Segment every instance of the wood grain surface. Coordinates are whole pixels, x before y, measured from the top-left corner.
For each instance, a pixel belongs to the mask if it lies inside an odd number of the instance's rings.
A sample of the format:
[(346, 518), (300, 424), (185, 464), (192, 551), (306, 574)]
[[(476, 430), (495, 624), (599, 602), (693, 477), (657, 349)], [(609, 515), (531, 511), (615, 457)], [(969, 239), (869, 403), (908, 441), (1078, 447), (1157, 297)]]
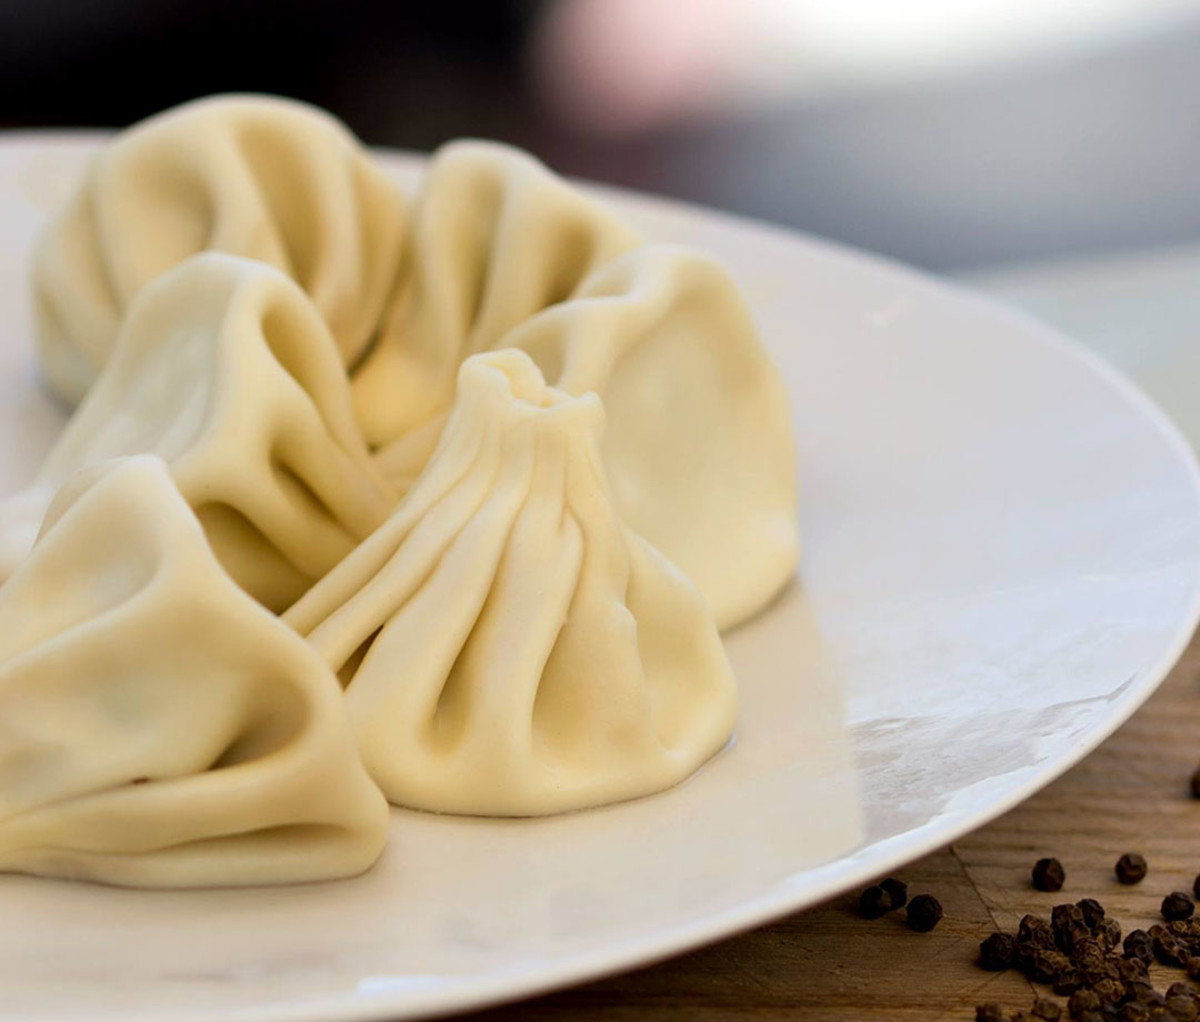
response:
[[(1029, 1009), (1035, 988), (1016, 972), (988, 973), (976, 966), (979, 940), (996, 929), (1013, 930), (1024, 912), (1048, 913), (1054, 904), (1090, 896), (1099, 899), (1127, 930), (1158, 921), (1161, 897), (1174, 890), (1190, 891), (1200, 865), (1200, 802), (1189, 797), (1189, 779), (1200, 758), (1200, 641), (1194, 638), (1191, 647), (1156, 695), (1113, 737), (1057, 782), (990, 825), (894, 874), (909, 883), (910, 894), (931, 892), (944, 904), (945, 918), (937, 929), (924, 935), (908, 930), (900, 912), (869, 922), (856, 916), (856, 893), (694, 953), (629, 974), (472, 1016), (478, 1022), (524, 1019), (545, 1022), (571, 1019), (654, 1020), (863, 1020), (867, 1022), (974, 1019), (974, 1005), (990, 999), (1011, 1008)], [(1045, 854), (1059, 857), (1068, 872), (1064, 891), (1052, 895), (1034, 890), (1030, 882), (1031, 865)], [(1150, 871), (1143, 883), (1128, 888), (1117, 884), (1112, 867), (1125, 851), (1138, 851), (1148, 859)], [(1160, 988), (1185, 977), (1181, 971), (1156, 968), (1152, 974)]]

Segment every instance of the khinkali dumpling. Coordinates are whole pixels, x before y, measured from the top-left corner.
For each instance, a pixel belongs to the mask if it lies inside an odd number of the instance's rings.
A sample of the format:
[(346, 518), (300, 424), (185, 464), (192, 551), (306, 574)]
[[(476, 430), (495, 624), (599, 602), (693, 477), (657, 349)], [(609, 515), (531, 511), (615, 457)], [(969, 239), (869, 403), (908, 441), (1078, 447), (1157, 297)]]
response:
[(547, 386), (524, 353), (506, 351), (472, 357), (461, 368), (454, 412), (429, 466), (391, 518), (284, 616), (347, 680), (347, 706), (367, 768), (392, 802), (428, 810), (485, 815), (540, 815), (626, 799), (665, 789), (689, 775), (728, 741), (736, 714), (736, 687), (710, 612), (701, 594), (665, 556), (622, 524), (609, 493), (601, 458), (604, 410), (596, 395), (575, 398)]
[[(730, 627), (760, 609), (793, 575), (798, 555), (795, 452), (786, 394), (736, 283), (718, 262), (679, 246), (653, 245), (637, 249), (598, 268), (565, 300), (518, 324), (497, 340), (497, 347), (525, 349), (552, 385), (574, 396), (593, 391), (603, 399), (607, 420), (602, 451), (615, 502), (624, 521), (680, 567), (706, 596), (720, 628)], [(376, 461), (398, 490), (406, 488), (423, 467), (446, 419), (443, 414), (378, 451)]]
[(72, 404), (80, 399), (104, 365), (126, 307), (145, 284), (192, 254), (211, 249), (265, 261), (288, 273), (304, 288), (329, 326), (348, 366), (370, 343), (394, 283), (401, 244), (404, 202), (397, 188), (373, 163), (346, 127), (323, 111), (292, 101), (267, 97), (225, 96), (193, 102), (148, 119), (121, 134), (94, 158), (79, 189), (51, 224), (37, 249), (34, 273), (41, 368), (51, 387)]
[(504, 332), (545, 307), (568, 298), (592, 270), (640, 243), (639, 236), (606, 209), (583, 195), (523, 151), (495, 143), (460, 141), (444, 145), (430, 160), (421, 191), (415, 202), (400, 273), (399, 287), (378, 342), (352, 374), (356, 412), (369, 445), (378, 446), (422, 425), (452, 402), (458, 365), (470, 355), (494, 348)]
[(184, 887), (298, 882), (355, 875), (372, 865), (386, 841), (387, 807), (357, 755), (337, 680), (316, 653), (280, 621), (240, 591), (216, 562), (197, 521), (157, 458), (126, 459), (73, 481), (53, 509), (32, 555), (0, 590), (0, 869), (144, 887)]
[(167, 460), (178, 488), (197, 513), (222, 564), (245, 589), (271, 609), (284, 609), (386, 518), (396, 499), (376, 470), (355, 426), (345, 374), (329, 332), (313, 305), (293, 281), (268, 265), (220, 253), (206, 253), (190, 258), (143, 289), (132, 304), (105, 370), (67, 425), (31, 488), (0, 503), (1, 579), (10, 573), (30, 546), (53, 493), (78, 470), (108, 458), (150, 452)]

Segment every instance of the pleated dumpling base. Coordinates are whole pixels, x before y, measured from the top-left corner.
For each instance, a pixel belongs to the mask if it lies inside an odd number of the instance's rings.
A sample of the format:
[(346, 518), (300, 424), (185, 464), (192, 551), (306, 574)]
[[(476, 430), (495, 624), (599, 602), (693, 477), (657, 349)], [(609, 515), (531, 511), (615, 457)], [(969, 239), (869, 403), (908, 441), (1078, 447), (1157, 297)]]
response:
[[(761, 609), (792, 578), (798, 558), (796, 456), (785, 388), (761, 340), (747, 304), (730, 273), (715, 260), (675, 245), (648, 245), (618, 257), (590, 274), (567, 300), (543, 310), (502, 335), (497, 346), (521, 348), (532, 357), (552, 385), (575, 396), (591, 391), (601, 396), (608, 417), (602, 453), (617, 506), (624, 521), (674, 562), (704, 592), (720, 628), (733, 626)], [(404, 491), (426, 463), (445, 416), (429, 426), (399, 438), (377, 452), (376, 463), (396, 488)]]
[(545, 385), (534, 364), (521, 352), (506, 351), (473, 357), (462, 366), (453, 414), (428, 468), (390, 519), (284, 616), (344, 677), (351, 720), (369, 771), (393, 802), (426, 810), (481, 815), (539, 815), (592, 806), (657, 792), (687, 777), (727, 742), (736, 719), (736, 687), (711, 614), (701, 594), (664, 556), (622, 524), (613, 505), (600, 458), (605, 410), (595, 395), (573, 398)]
[(45, 530), (28, 560), (0, 590), (0, 869), (142, 887), (187, 887), (282, 883), (347, 877), (367, 869), (383, 850), (388, 822), (386, 803), (364, 770), (346, 719), (341, 690), (326, 664), (294, 633), (238, 589), (214, 559), (203, 532), (159, 460), (145, 456), (113, 462), (71, 482), (50, 511)]
[(50, 386), (71, 404), (80, 400), (105, 363), (127, 305), (146, 284), (187, 257), (208, 249), (265, 261), (293, 277), (308, 294), (330, 328), (347, 366), (356, 360), (371, 340), (395, 280), (403, 229), (403, 197), (345, 126), (325, 112), (294, 101), (262, 96), (220, 96), (192, 102), (150, 118), (120, 134), (94, 158), (79, 189), (47, 229), (37, 248), (34, 278), (42, 371)]
[(311, 302), (293, 281), (267, 265), (219, 253), (205, 253), (191, 258), (147, 286), (132, 304), (109, 363), (55, 445), (31, 488), (0, 503), (0, 580), (8, 576), (30, 546), (53, 493), (77, 471), (105, 459), (152, 452), (167, 461), (179, 489), (198, 514), (223, 565), (245, 589), (273, 610), (284, 609), (386, 518), (396, 499), (376, 470), (354, 423), (347, 382), (332, 337)]
[(458, 366), (468, 356), (495, 348), (504, 332), (546, 307), (566, 299), (595, 268), (641, 243), (640, 236), (612, 213), (557, 176), (524, 151), (503, 145), (469, 140), (449, 143), (433, 154), (414, 205), (396, 292), (377, 343), (352, 373), (356, 414), (369, 445), (379, 446), (421, 426), (452, 403)]

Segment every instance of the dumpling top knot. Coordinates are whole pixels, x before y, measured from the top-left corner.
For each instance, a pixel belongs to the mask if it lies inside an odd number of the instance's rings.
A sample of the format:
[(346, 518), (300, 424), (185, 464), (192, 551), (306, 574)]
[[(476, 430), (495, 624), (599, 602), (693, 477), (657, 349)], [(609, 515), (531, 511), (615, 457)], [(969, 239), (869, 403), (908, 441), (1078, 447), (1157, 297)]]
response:
[(605, 412), (598, 396), (572, 396), (545, 384), (538, 369), (524, 352), (507, 350), (472, 357), (459, 370), (456, 400), (437, 450), (391, 518), (286, 613), (284, 619), (309, 640), (347, 685), (347, 703), (367, 768), (391, 800), (415, 808), (486, 815), (539, 815), (640, 796), (668, 787), (690, 774), (729, 739), (736, 711), (736, 689), (710, 609), (690, 581), (657, 550), (626, 527), (613, 504), (602, 457)]

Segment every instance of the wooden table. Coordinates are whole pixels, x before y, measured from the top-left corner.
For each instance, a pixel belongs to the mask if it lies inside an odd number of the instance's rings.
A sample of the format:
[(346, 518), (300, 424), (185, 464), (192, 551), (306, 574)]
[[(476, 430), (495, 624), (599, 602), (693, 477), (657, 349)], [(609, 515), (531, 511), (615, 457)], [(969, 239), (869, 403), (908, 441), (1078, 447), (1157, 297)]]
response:
[[(1189, 778), (1200, 759), (1200, 641), (1198, 637), (1160, 690), (1119, 732), (1056, 783), (983, 829), (895, 874), (909, 883), (910, 893), (930, 892), (945, 908), (945, 920), (930, 934), (907, 930), (901, 913), (868, 922), (856, 916), (856, 893), (700, 951), (633, 973), (475, 1016), (478, 1020), (705, 1020), (837, 1020), (879, 1022), (974, 1018), (974, 1005), (989, 1000), (1027, 1010), (1035, 988), (1018, 973), (987, 973), (975, 964), (980, 939), (997, 929), (1013, 930), (1026, 911), (1048, 915), (1053, 904), (1094, 895), (1127, 929), (1155, 922), (1161, 897), (1173, 890), (1189, 891), (1200, 866), (1200, 802), (1189, 798)], [(1067, 871), (1066, 887), (1056, 895), (1034, 891), (1029, 880), (1031, 865), (1044, 854), (1060, 857)], [(1140, 886), (1122, 887), (1113, 876), (1114, 861), (1125, 851), (1141, 851), (1151, 870)], [(1160, 989), (1184, 977), (1181, 971), (1154, 969)]]

